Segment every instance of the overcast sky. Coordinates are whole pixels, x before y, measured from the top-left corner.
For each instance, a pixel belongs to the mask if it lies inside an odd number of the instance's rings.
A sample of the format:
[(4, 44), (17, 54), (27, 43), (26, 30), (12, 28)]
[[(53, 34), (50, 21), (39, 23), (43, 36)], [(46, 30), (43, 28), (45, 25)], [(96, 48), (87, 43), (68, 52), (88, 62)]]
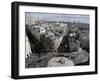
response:
[(83, 23), (89, 23), (89, 19), (90, 19), (89, 15), (83, 15), (85, 14), (81, 15), (77, 14), (78, 15), (72, 14), (60, 14), (56, 13), (58, 14), (46, 13), (39, 13), (29, 12), (25, 12), (25, 15), (26, 23), (32, 22), (32, 20), (37, 20), (35, 19), (39, 18), (39, 20), (46, 21), (58, 21), (71, 22), (75, 22), (73, 21)]

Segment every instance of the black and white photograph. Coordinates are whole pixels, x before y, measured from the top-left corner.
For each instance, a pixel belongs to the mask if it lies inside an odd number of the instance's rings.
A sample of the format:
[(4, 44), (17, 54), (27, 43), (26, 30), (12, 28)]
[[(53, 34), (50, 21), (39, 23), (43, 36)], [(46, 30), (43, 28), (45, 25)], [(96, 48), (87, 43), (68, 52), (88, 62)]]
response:
[(47, 3), (41, 3), (21, 2), (13, 2), (12, 5), (12, 50), (11, 63), (12, 67), (11, 72), (11, 77), (15, 79), (33, 78), (52, 77), (79, 75), (97, 74), (97, 8), (96, 6), (72, 5), (51, 4)]
[(48, 67), (52, 67), (75, 66), (84, 66), (89, 65), (89, 59), (90, 55), (89, 48), (89, 30), (90, 26), (89, 25), (90, 17), (89, 15), (71, 14), (64, 14), (54, 13), (56, 14), (49, 13), (45, 13), (25, 12), (25, 67), (28, 68)]

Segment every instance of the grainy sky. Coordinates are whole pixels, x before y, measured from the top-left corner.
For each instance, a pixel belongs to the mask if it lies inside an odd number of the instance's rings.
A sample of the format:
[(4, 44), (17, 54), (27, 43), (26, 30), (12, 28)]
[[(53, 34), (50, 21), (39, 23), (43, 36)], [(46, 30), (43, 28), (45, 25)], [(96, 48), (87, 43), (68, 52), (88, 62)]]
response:
[(33, 20), (37, 20), (38, 19), (42, 21), (60, 21), (64, 22), (62, 21), (67, 22), (75, 22), (73, 21), (77, 22), (84, 23), (89, 23), (90, 19), (90, 16), (88, 15), (83, 15), (85, 14), (81, 15), (77, 14), (78, 15), (72, 14), (65, 14), (51, 13), (43, 13), (29, 12), (25, 12), (25, 19), (26, 23), (32, 22)]

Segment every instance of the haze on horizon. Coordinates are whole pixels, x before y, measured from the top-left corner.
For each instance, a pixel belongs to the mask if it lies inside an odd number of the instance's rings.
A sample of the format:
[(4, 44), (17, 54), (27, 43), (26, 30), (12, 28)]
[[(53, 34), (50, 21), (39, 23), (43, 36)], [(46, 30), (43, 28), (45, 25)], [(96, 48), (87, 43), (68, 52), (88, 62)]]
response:
[(84, 15), (74, 14), (66, 14), (52, 13), (44, 13), (30, 12), (25, 12), (25, 22), (27, 23), (31, 22), (36, 19), (39, 19), (41, 21), (50, 21), (63, 22), (76, 22), (85, 23), (89, 24), (90, 20), (90, 16), (88, 15), (86, 15), (82, 14)]

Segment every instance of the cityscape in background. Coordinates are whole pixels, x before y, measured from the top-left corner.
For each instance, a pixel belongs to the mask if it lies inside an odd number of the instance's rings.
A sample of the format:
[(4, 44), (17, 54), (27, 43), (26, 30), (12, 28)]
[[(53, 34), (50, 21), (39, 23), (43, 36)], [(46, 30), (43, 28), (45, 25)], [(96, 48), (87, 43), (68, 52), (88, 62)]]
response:
[[(25, 12), (25, 19), (26, 33), (28, 38), (29, 44), (31, 44), (26, 47), (29, 50), (27, 51), (26, 49), (26, 57), (25, 66), (26, 68), (41, 67), (47, 67), (64, 66), (82, 65), (89, 65), (89, 29), (90, 16), (88, 15), (70, 14), (66, 14), (48, 13), (39, 13), (29, 12)], [(79, 50), (81, 49), (79, 48), (83, 49), (79, 52), (83, 55), (79, 56), (77, 55)], [(62, 57), (63, 55), (62, 61), (58, 56)], [(57, 63), (53, 62), (53, 60), (57, 60)], [(66, 64), (66, 61), (69, 61), (69, 64)], [(53, 55), (57, 56), (57, 57), (51, 56)], [(75, 55), (76, 51), (77, 53), (76, 55)], [(64, 59), (65, 62), (63, 62)], [(30, 51), (32, 52), (27, 52)]]

